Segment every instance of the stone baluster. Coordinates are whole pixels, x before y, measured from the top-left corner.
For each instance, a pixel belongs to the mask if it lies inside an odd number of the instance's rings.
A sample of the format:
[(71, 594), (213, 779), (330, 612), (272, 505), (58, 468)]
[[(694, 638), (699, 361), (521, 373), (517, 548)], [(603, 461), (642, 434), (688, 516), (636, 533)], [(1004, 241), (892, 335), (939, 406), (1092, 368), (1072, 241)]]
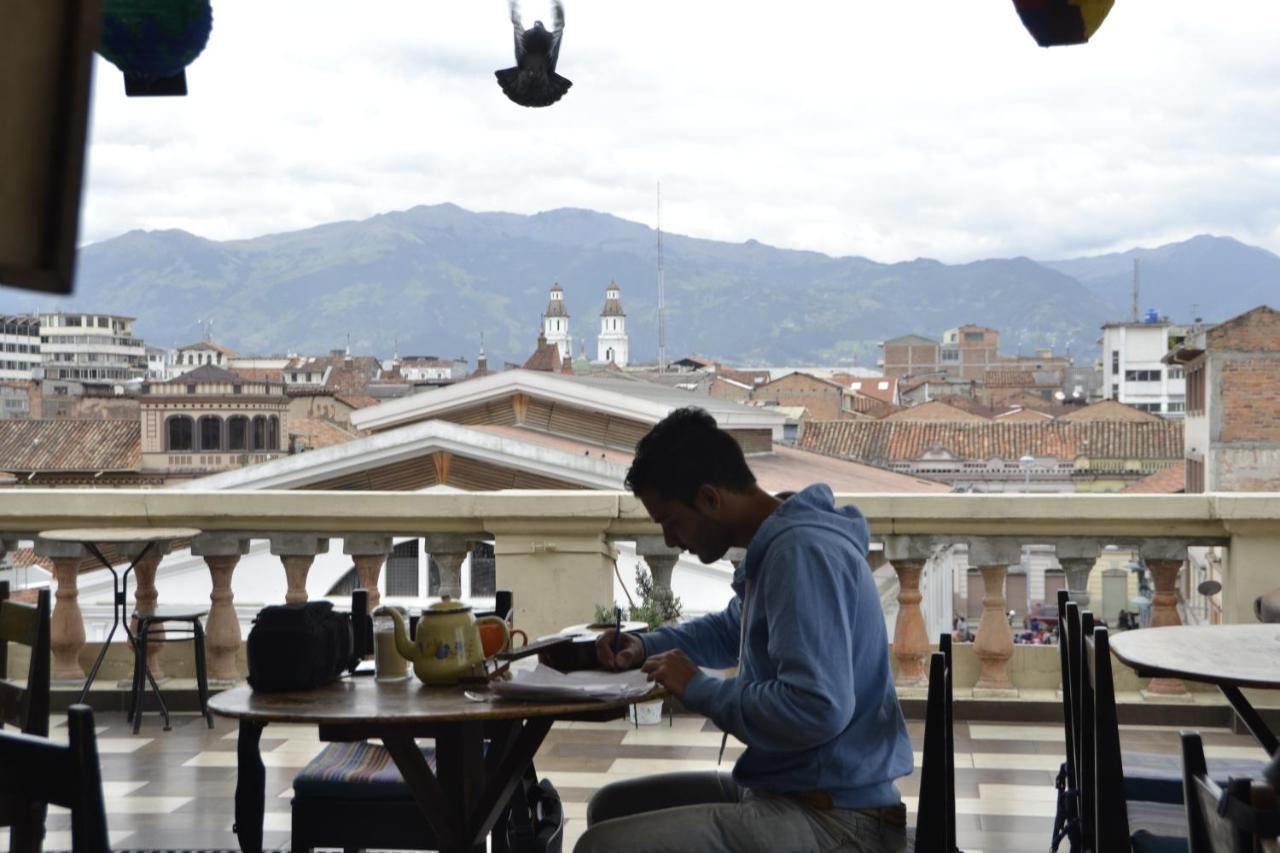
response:
[(670, 589), (673, 570), (682, 552), (680, 549), (668, 547), (661, 536), (642, 536), (635, 536), (637, 556), (642, 557), (649, 569), (655, 588)]
[[(131, 561), (137, 559), (132, 572), (135, 582), (134, 597), (135, 611), (152, 611), (156, 609), (158, 598), (158, 591), (155, 585), (155, 576), (160, 563), (168, 551), (168, 542), (160, 542), (147, 549), (145, 544), (119, 545), (116, 550)], [(165, 679), (158, 657), (165, 633), (163, 624), (155, 624), (149, 629), (146, 653), (146, 666), (157, 683)], [(136, 637), (138, 622), (136, 617), (131, 617), (130, 629)], [(145, 548), (147, 553), (139, 558)]]
[(1009, 662), (1013, 655), (1013, 637), (1007, 614), (1005, 583), (1009, 566), (1020, 562), (1021, 554), (1020, 544), (1016, 539), (1000, 537), (981, 537), (969, 539), (969, 562), (978, 568), (983, 577), (984, 587), (983, 610), (974, 645), (975, 654), (980, 659), (981, 671), (973, 692), (976, 698), (994, 698), (1017, 694), (1009, 674)]
[[(1139, 549), (1139, 554), (1151, 574), (1155, 588), (1150, 624), (1151, 628), (1180, 625), (1181, 621), (1178, 611), (1176, 586), (1179, 573), (1185, 561), (1187, 547), (1185, 541), (1164, 539), (1144, 540)], [(1142, 695), (1165, 700), (1171, 697), (1190, 697), (1181, 679), (1171, 678), (1152, 678)]]
[(470, 552), (474, 541), (483, 538), (482, 534), (440, 533), (423, 536), (425, 548), (431, 559), (435, 560), (440, 572), (440, 584), (436, 594), (442, 597), (446, 595), (458, 600), (463, 597), (461, 570), (463, 564)]
[(392, 548), (391, 536), (377, 534), (349, 534), (344, 537), (343, 553), (352, 557), (358, 579), (358, 587), (367, 591), (369, 612), (375, 609), (380, 605), (379, 578), (383, 567)]
[(285, 533), (270, 535), (270, 554), (280, 557), (285, 570), (287, 582), (286, 604), (305, 603), (308, 599), (306, 588), (307, 575), (316, 555), (328, 552), (329, 544), (328, 539), (311, 534)]
[(1102, 551), (1101, 543), (1098, 539), (1076, 538), (1063, 538), (1055, 541), (1056, 558), (1063, 569), (1070, 600), (1076, 602), (1081, 610), (1087, 610), (1091, 599), (1089, 589), (1089, 577)]
[(930, 652), (930, 644), (921, 603), (920, 581), (926, 564), (936, 548), (931, 537), (893, 535), (885, 538), (884, 552), (872, 552), (890, 563), (899, 581), (898, 608), (893, 639), (893, 654), (898, 666), (895, 685), (901, 687), (919, 687), (928, 683), (923, 662)]
[(55, 542), (37, 539), (35, 545), (36, 554), (52, 561), (54, 575), (57, 585), (50, 626), (50, 642), (52, 661), (51, 677), (54, 681), (62, 684), (83, 682), (88, 673), (78, 658), (85, 645), (86, 637), (82, 613), (78, 603), (78, 591), (77, 582), (80, 563), (88, 551), (78, 543)]
[(235, 660), (242, 644), (241, 629), (234, 607), (234, 598), (231, 586), (233, 572), (241, 556), (248, 553), (250, 540), (234, 534), (214, 533), (199, 535), (192, 541), (191, 554), (203, 557), (211, 577), (210, 608), (205, 627), (207, 675), (209, 681), (220, 686), (237, 682), (240, 676)]

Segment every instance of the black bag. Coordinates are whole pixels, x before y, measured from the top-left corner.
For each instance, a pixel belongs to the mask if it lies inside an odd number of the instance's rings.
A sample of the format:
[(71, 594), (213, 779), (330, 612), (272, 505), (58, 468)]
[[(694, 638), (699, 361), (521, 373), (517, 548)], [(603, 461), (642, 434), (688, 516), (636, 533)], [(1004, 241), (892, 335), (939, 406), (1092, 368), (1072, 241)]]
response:
[(562, 853), (564, 817), (560, 795), (549, 780), (537, 781), (535, 772), (531, 766), (513, 794), (509, 808), (506, 836), (508, 853)]
[(334, 681), (352, 664), (354, 647), (352, 624), (349, 616), (334, 612), (332, 602), (316, 601), (302, 604), (267, 606), (256, 616), (247, 640), (248, 682), (253, 690), (264, 692), (298, 691), (319, 688)]

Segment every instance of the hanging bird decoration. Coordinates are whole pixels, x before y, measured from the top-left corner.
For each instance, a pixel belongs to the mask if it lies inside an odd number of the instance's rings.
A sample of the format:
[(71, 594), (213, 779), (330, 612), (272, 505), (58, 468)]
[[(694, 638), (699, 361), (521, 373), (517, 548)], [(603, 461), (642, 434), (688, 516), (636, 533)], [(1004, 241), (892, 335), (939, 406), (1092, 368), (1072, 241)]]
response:
[(509, 0), (511, 20), (514, 30), (516, 67), (495, 71), (499, 85), (510, 100), (524, 107), (545, 107), (557, 102), (572, 85), (571, 81), (555, 73), (564, 25), (564, 9), (560, 0), (553, 0), (553, 30), (547, 30), (541, 21), (535, 21), (533, 28), (524, 30), (517, 0)]
[(1012, 0), (1023, 24), (1041, 47), (1072, 45), (1086, 43), (1102, 24), (1113, 5), (1113, 0)]
[(200, 55), (210, 36), (212, 21), (210, 0), (106, 0), (103, 4), (103, 23), (98, 52), (123, 72), (127, 96), (187, 95), (185, 68)]

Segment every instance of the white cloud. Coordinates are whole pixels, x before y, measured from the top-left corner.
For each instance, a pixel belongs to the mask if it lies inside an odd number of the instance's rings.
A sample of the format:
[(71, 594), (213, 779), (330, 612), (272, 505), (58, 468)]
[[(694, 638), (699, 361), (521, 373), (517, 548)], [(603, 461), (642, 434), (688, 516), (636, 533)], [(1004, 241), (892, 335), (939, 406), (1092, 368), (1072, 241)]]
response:
[[(665, 227), (674, 232), (895, 260), (927, 255), (954, 262), (990, 256), (1062, 257), (1215, 232), (1280, 251), (1280, 53), (1280, 7), (1255, 1), (1219, 6), (1191, 0), (1121, 1), (1089, 46), (1044, 50), (1035, 46), (1008, 2), (796, 2), (679, 3), (674, 0), (569, 0), (560, 71), (576, 83), (562, 103), (545, 110), (524, 110), (504, 100), (491, 72), (511, 63), (511, 34), (502, 0), (372, 0), (366, 3), (217, 0), (210, 46), (188, 71), (191, 95), (184, 99), (126, 99), (118, 71), (98, 61), (83, 240), (99, 240), (133, 228), (179, 227), (216, 239), (247, 237), (447, 200), (471, 209), (525, 212), (580, 205), (651, 223), (655, 180), (663, 180)], [(528, 0), (526, 23), (548, 4)]]

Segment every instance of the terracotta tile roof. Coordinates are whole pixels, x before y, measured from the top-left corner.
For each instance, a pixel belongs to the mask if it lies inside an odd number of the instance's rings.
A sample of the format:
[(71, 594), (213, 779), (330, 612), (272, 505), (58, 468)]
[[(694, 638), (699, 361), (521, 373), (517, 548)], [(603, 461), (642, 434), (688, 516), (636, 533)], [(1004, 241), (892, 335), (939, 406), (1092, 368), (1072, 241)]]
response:
[(1176, 494), (1185, 492), (1185, 463), (1176, 463), (1128, 485), (1120, 491), (1128, 493), (1149, 493)]
[(140, 420), (105, 419), (101, 420), (75, 419), (46, 419), (42, 420), (0, 420), (0, 470), (21, 473), (36, 471), (137, 471), (140, 467)]
[(340, 392), (333, 395), (334, 399), (347, 405), (355, 409), (363, 408), (378, 404), (380, 401), (372, 396), (366, 395)]
[(877, 398), (856, 393), (847, 393), (844, 400), (844, 405), (851, 410), (860, 414), (864, 414), (874, 418), (882, 418), (900, 411), (901, 408), (883, 400)]
[(1156, 423), (1165, 421), (1157, 415), (1140, 410), (1113, 400), (1104, 400), (1094, 404), (1073, 410), (1066, 414), (1060, 416), (1060, 420), (1071, 422), (1110, 421), (1123, 421), (1149, 423)]
[(989, 419), (982, 416), (939, 400), (929, 402), (902, 409), (886, 416), (883, 420), (892, 421), (927, 421), (964, 422), (985, 422)]
[(284, 382), (282, 370), (276, 369), (242, 368), (237, 367), (233, 372), (246, 379), (260, 381), (279, 383)]
[(1036, 409), (1016, 407), (1005, 412), (1000, 413), (995, 416), (995, 420), (1008, 423), (1017, 422), (1041, 422), (1055, 419), (1053, 415)]
[(715, 365), (715, 373), (723, 378), (744, 384), (751, 387), (770, 382), (770, 373), (766, 370), (741, 370), (723, 365)]
[(289, 423), (289, 436), (298, 436), (301, 440), (302, 445), (309, 449), (319, 449), (346, 443), (358, 437), (355, 433), (347, 430), (325, 419), (313, 418), (290, 418)]
[(1182, 424), (1178, 422), (1143, 423), (1122, 421), (1069, 423), (1062, 420), (1025, 423), (991, 422), (902, 422), (891, 418), (878, 421), (811, 421), (806, 425), (800, 447), (829, 455), (876, 463), (920, 460), (928, 451), (945, 450), (956, 458), (974, 460), (1017, 459), (1026, 454), (1065, 460), (1083, 456), (1096, 459), (1181, 459), (1184, 453)]
[(540, 333), (536, 350), (523, 365), (523, 369), (551, 372), (559, 372), (561, 368), (561, 360), (558, 346), (547, 342), (545, 335)]
[(1050, 377), (1037, 377), (1037, 371), (1027, 369), (1007, 368), (987, 369), (983, 383), (989, 388), (1013, 388), (1047, 386), (1057, 386), (1057, 381), (1047, 381)]

